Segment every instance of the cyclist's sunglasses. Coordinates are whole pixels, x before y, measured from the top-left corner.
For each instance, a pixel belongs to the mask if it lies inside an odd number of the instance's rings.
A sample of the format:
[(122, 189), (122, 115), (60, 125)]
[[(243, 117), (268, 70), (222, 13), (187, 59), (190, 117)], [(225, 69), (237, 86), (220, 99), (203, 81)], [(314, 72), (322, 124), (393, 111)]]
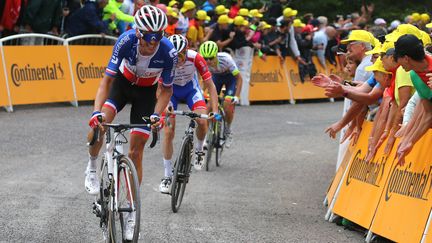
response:
[(207, 61), (210, 61), (214, 59), (216, 57), (211, 57), (207, 58), (203, 58)]
[(146, 32), (139, 30), (141, 37), (144, 41), (149, 42), (156, 41), (156, 42), (160, 41), (163, 37), (164, 36), (164, 32), (163, 31), (157, 32)]

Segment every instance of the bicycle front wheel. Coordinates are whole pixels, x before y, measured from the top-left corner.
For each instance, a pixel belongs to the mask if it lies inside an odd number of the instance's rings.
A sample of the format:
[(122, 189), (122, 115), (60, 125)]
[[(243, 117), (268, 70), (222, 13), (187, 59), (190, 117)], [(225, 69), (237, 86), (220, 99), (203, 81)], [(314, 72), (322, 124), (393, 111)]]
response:
[(214, 130), (215, 123), (210, 121), (209, 123), (209, 127), (206, 138), (207, 149), (206, 160), (206, 171), (209, 171), (210, 169), (210, 165), (213, 153), (215, 140), (215, 128)]
[(184, 194), (187, 182), (188, 183), (191, 166), (192, 148), (193, 146), (190, 138), (186, 137), (183, 140), (181, 148), (180, 153), (175, 163), (174, 168), (174, 173), (172, 181), (171, 192), (171, 204), (172, 210), (175, 214), (179, 210)]
[[(140, 226), (140, 212), (141, 206), (139, 192), (139, 182), (137, 173), (133, 163), (127, 156), (123, 156), (119, 159), (118, 168), (118, 181), (111, 186), (111, 193), (117, 200), (117, 209), (110, 210), (109, 219), (109, 225), (111, 242), (138, 242)], [(133, 225), (133, 237), (131, 241), (127, 241), (125, 237), (126, 224)], [(114, 185), (117, 187), (117, 195), (115, 195)], [(130, 222), (135, 222), (134, 225)]]
[(215, 158), (216, 166), (218, 167), (221, 165), (222, 161), (222, 154), (224, 149), (226, 137), (225, 134), (225, 120), (221, 120), (223, 121), (219, 121), (216, 123), (217, 129), (216, 128), (217, 131), (215, 135), (216, 142), (215, 145), (216, 150), (215, 153)]

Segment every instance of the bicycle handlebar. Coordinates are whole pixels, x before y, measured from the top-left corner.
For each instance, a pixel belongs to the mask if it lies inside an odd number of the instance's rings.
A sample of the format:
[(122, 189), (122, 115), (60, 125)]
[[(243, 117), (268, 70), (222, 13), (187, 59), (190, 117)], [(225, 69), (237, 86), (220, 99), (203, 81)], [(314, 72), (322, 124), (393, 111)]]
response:
[[(122, 133), (133, 128), (138, 128), (147, 127), (151, 128), (153, 126), (150, 124), (118, 124), (108, 123), (104, 123), (100, 125), (102, 126), (112, 128), (113, 128), (115, 132), (119, 132)], [(100, 127), (98, 126), (93, 129), (93, 134), (90, 140), (91, 141), (87, 143), (88, 147), (93, 145), (99, 140), (100, 134)], [(149, 147), (152, 148), (156, 145), (158, 138), (158, 134), (157, 130), (153, 129), (152, 130), (152, 139), (151, 143)]]
[(176, 111), (171, 111), (171, 113), (178, 115), (188, 116), (189, 117), (193, 119), (196, 118), (209, 119), (209, 116), (205, 114), (199, 114), (192, 112), (188, 111), (184, 111), (174, 110)]

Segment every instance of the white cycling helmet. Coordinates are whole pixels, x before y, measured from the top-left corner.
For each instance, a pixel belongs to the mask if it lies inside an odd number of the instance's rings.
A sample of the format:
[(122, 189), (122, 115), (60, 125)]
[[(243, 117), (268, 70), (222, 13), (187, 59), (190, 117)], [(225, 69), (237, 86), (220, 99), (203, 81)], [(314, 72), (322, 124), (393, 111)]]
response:
[(188, 45), (188, 41), (183, 35), (175, 34), (173, 35), (168, 37), (169, 41), (173, 44), (174, 47), (177, 51), (179, 53), (185, 49)]
[(165, 30), (168, 24), (167, 18), (165, 13), (160, 9), (151, 5), (145, 5), (139, 9), (136, 13), (134, 17), (134, 22), (136, 26), (139, 30), (151, 32), (159, 32)]

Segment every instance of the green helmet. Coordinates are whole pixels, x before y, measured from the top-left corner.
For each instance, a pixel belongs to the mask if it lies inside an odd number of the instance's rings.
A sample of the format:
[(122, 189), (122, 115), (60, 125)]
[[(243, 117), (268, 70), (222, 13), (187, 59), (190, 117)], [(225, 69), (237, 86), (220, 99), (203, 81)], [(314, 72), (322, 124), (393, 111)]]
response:
[(199, 49), (199, 53), (205, 58), (212, 58), (216, 57), (216, 56), (218, 52), (218, 47), (216, 43), (212, 41), (207, 41), (202, 44), (201, 45)]

